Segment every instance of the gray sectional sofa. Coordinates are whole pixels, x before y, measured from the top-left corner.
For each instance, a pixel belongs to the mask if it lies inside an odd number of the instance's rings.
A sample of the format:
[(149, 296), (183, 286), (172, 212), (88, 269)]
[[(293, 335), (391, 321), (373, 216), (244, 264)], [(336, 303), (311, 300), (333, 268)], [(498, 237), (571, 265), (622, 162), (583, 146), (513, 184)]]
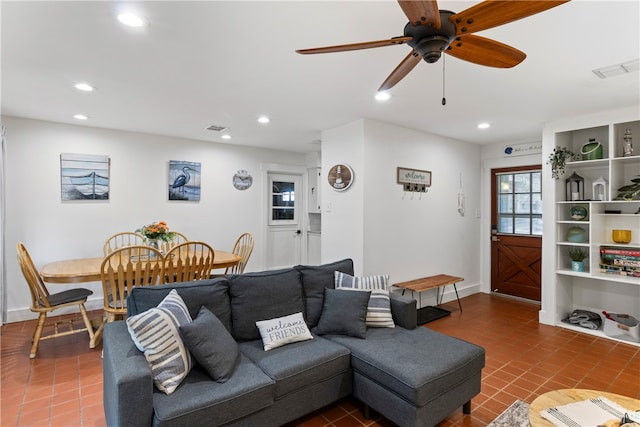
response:
[[(124, 321), (109, 323), (105, 328), (103, 341), (104, 409), (108, 426), (280, 426), (349, 395), (353, 395), (364, 404), (365, 414), (370, 407), (399, 426), (433, 426), (461, 407), (469, 414), (471, 398), (480, 392), (481, 374), (485, 361), (484, 348), (416, 325), (416, 301), (391, 293), (391, 309), (396, 328), (367, 328), (365, 338), (339, 334), (313, 334), (326, 307), (325, 288), (334, 289), (334, 272), (339, 271), (353, 275), (353, 262), (348, 259), (320, 266), (297, 266), (290, 269), (252, 273), (202, 281), (133, 289), (128, 301), (129, 317), (158, 305), (172, 289), (177, 290), (194, 320), (203, 305), (214, 313), (238, 344), (239, 356), (234, 372), (226, 382), (217, 382), (196, 364), (175, 391), (169, 396), (154, 387), (150, 368), (143, 354), (136, 348)], [(314, 339), (288, 344), (266, 352), (255, 322), (302, 311)]]

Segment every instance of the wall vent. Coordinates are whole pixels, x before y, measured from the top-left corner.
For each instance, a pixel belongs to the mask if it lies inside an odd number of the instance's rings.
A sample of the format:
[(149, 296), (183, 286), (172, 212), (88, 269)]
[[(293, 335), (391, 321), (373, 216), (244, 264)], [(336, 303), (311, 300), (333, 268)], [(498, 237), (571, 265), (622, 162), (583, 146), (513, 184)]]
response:
[(206, 128), (206, 129), (212, 131), (220, 132), (225, 130), (228, 128), (224, 126), (212, 125), (211, 125)]
[(640, 69), (640, 59), (637, 59), (623, 63), (592, 70), (592, 72), (602, 79), (608, 78), (629, 73), (636, 72)]

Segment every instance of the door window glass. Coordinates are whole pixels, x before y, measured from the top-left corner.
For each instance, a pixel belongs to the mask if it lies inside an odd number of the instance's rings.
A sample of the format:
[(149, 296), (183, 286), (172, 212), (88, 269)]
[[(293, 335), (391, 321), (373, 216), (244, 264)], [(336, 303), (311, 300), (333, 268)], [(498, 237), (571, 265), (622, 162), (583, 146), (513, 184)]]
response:
[(498, 232), (505, 234), (532, 235), (542, 235), (542, 208), (541, 185), (541, 170), (498, 174), (496, 181), (498, 196)]
[(295, 220), (295, 182), (276, 181), (272, 181), (271, 208), (271, 221), (291, 221)]

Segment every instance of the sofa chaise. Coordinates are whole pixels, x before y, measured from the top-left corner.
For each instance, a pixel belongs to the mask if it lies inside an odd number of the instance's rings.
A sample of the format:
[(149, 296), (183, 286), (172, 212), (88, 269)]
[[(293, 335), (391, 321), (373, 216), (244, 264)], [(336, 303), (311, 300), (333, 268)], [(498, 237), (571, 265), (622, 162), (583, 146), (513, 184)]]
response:
[[(212, 312), (225, 330), (221, 335), (229, 335), (238, 349), (233, 369), (223, 380), (214, 380), (209, 372), (196, 362), (170, 395), (158, 389), (149, 362), (132, 337), (129, 320), (106, 324), (103, 341), (104, 409), (108, 426), (279, 426), (301, 417), (349, 395), (362, 401), (366, 416), (371, 408), (399, 426), (433, 426), (461, 407), (465, 413), (470, 413), (470, 400), (479, 393), (485, 353), (482, 347), (416, 325), (416, 301), (391, 292), (389, 298), (394, 327), (362, 327), (372, 293), (335, 289), (336, 271), (353, 276), (353, 262), (349, 259), (319, 266), (298, 266), (288, 269), (233, 275), (223, 278), (133, 289), (127, 302), (130, 322), (158, 306), (175, 290), (185, 304), (192, 319), (199, 319), (204, 312)], [(267, 319), (283, 319), (300, 312), (305, 321), (297, 329), (306, 329), (307, 339), (265, 350), (267, 342), (256, 324)], [(360, 307), (351, 309), (343, 304), (366, 294), (364, 313)]]

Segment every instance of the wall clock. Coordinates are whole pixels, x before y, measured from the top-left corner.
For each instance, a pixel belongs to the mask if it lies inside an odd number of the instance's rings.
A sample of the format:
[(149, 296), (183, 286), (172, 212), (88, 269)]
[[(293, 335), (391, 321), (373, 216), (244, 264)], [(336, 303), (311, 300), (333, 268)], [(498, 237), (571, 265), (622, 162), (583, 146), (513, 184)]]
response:
[(241, 190), (245, 190), (251, 187), (253, 180), (252, 176), (250, 175), (248, 171), (244, 170), (239, 170), (233, 177), (233, 184), (236, 189)]
[(348, 189), (351, 185), (354, 179), (354, 174), (352, 169), (347, 165), (343, 164), (339, 164), (334, 166), (329, 170), (328, 175), (328, 183), (334, 190), (339, 191), (344, 191)]

